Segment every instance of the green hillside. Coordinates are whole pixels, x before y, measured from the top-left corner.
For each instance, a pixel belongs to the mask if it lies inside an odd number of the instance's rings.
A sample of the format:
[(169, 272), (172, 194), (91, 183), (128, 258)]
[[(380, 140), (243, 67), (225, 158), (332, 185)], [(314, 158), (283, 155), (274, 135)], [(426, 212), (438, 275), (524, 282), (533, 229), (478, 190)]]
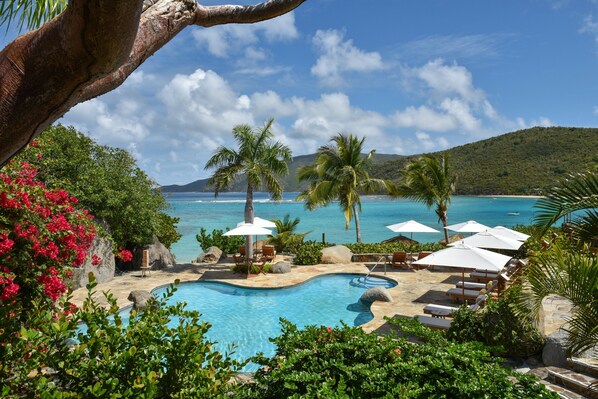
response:
[[(447, 150), (458, 176), (457, 187), (457, 194), (464, 195), (538, 195), (567, 174), (583, 170), (593, 163), (598, 163), (598, 128), (593, 128), (538, 127), (518, 131), (457, 147)], [(414, 156), (384, 163), (371, 174), (378, 177), (390, 179), (397, 179), (397, 172)]]
[[(446, 150), (451, 159), (458, 177), (457, 186), (457, 195), (538, 195), (568, 173), (577, 172), (586, 169), (589, 165), (598, 163), (598, 128), (537, 127), (510, 133)], [(377, 154), (371, 176), (394, 180), (398, 178), (398, 172), (405, 164), (420, 155), (408, 156)], [(294, 157), (293, 162), (289, 165), (290, 173), (284, 180), (285, 191), (300, 191), (303, 187), (295, 178), (297, 169), (303, 165), (310, 164), (314, 158), (314, 154)], [(182, 186), (162, 186), (164, 192), (207, 191), (204, 179)], [(240, 182), (230, 191), (244, 191), (244, 184)]]
[[(289, 174), (281, 179), (283, 183), (284, 191), (288, 192), (301, 191), (306, 185), (301, 184), (296, 180), (297, 170), (302, 166), (311, 164), (314, 160), (315, 154), (296, 156), (289, 165)], [(172, 185), (162, 186), (161, 189), (164, 192), (195, 192), (212, 191), (212, 189), (206, 187), (207, 179), (200, 179), (186, 185)], [(375, 154), (374, 159), (376, 166), (389, 161), (401, 158), (403, 157), (399, 155), (389, 154)], [(236, 192), (241, 192), (246, 190), (246, 185), (244, 181), (237, 181), (229, 191)]]

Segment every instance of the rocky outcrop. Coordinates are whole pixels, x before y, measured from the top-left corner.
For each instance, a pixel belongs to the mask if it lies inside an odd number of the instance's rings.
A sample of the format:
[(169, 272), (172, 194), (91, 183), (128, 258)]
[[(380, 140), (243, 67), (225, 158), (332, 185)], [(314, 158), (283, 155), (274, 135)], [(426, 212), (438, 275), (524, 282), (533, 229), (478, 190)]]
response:
[(542, 353), (542, 360), (545, 366), (567, 367), (567, 342), (568, 334), (564, 330), (560, 329), (546, 337), (544, 347)]
[(346, 246), (336, 245), (337, 246), (328, 247), (321, 250), (322, 255), (321, 262), (327, 264), (333, 264), (340, 263), (344, 264), (351, 263), (353, 254)]
[[(67, 284), (74, 290), (86, 286), (89, 282), (89, 273), (93, 273), (98, 284), (107, 282), (113, 279), (115, 270), (115, 261), (113, 253), (113, 244), (109, 239), (101, 237), (98, 233), (93, 240), (92, 245), (82, 266), (73, 269), (73, 274)], [(101, 259), (99, 265), (92, 265), (92, 256), (95, 255)]]
[(199, 255), (196, 260), (197, 263), (217, 263), (220, 259), (223, 253), (223, 251), (218, 248), (219, 247), (213, 246), (208, 248), (205, 252)]
[(130, 292), (128, 299), (129, 301), (133, 302), (133, 310), (138, 310), (136, 311), (146, 309), (148, 300), (153, 296), (150, 292), (142, 290), (135, 290)]
[(133, 263), (138, 270), (141, 266), (143, 255), (143, 250), (148, 250), (149, 267), (153, 270), (159, 270), (172, 267), (176, 264), (175, 258), (169, 250), (154, 236), (153, 243), (145, 246), (134, 251)]
[(392, 302), (392, 297), (384, 287), (374, 287), (369, 289), (361, 295), (360, 301), (366, 303), (371, 303), (375, 301)]
[(281, 262), (283, 261), (275, 263), (272, 267), (271, 272), (277, 274), (291, 273), (291, 264), (287, 262)]

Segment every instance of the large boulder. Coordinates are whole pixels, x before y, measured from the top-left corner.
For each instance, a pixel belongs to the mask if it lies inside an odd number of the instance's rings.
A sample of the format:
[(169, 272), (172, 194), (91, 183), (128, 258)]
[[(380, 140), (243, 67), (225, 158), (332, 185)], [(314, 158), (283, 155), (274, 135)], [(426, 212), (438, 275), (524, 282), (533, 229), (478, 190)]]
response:
[[(73, 269), (73, 275), (68, 281), (68, 285), (74, 290), (86, 286), (89, 282), (89, 272), (93, 273), (98, 284), (108, 282), (114, 278), (115, 266), (115, 261), (113, 253), (113, 246), (112, 241), (97, 234), (93, 240), (91, 247), (84, 262), (80, 267)], [(92, 265), (92, 255), (98, 256), (101, 260), (98, 265)]]
[(133, 302), (133, 310), (138, 310), (136, 311), (146, 309), (148, 300), (153, 296), (150, 292), (142, 290), (135, 290), (130, 292), (128, 299), (129, 301)]
[(322, 255), (321, 262), (325, 264), (334, 264), (338, 263), (347, 264), (352, 262), (353, 253), (345, 246), (339, 245), (335, 245), (337, 246), (328, 247), (321, 250)]
[(272, 266), (271, 272), (274, 273), (278, 274), (289, 273), (291, 272), (291, 263), (281, 261), (276, 263)]
[(137, 249), (134, 252), (133, 264), (137, 270), (142, 266), (143, 250), (148, 250), (148, 255), (149, 267), (153, 270), (159, 270), (172, 267), (176, 265), (175, 259), (171, 252), (154, 236), (153, 243)]
[(374, 287), (369, 289), (363, 293), (360, 299), (361, 302), (370, 303), (377, 301), (388, 302), (392, 302), (392, 298), (389, 292), (383, 287)]
[(545, 340), (545, 344), (542, 353), (542, 360), (545, 366), (567, 367), (567, 343), (568, 333), (561, 329), (559, 329), (554, 333), (547, 336)]
[(223, 253), (223, 251), (218, 248), (219, 247), (213, 246), (208, 248), (205, 252), (199, 255), (196, 260), (197, 263), (217, 263), (220, 259)]

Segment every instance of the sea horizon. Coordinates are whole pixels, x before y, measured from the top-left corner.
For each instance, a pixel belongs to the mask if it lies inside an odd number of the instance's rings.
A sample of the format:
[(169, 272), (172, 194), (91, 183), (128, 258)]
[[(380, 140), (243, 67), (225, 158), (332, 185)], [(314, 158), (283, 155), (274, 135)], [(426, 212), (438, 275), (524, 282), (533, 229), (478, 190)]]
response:
[[(187, 263), (195, 259), (202, 251), (195, 237), (203, 226), (209, 234), (214, 229), (234, 228), (243, 219), (246, 192), (231, 192), (221, 193), (215, 198), (213, 192), (182, 192), (170, 193), (166, 197), (171, 206), (167, 213), (180, 219), (177, 229), (183, 237), (170, 248), (179, 263)], [(336, 202), (310, 212), (305, 209), (303, 202), (294, 200), (299, 192), (285, 192), (281, 201), (272, 201), (267, 193), (257, 191), (254, 195), (255, 215), (268, 220), (282, 219), (288, 212), (292, 218), (299, 217), (301, 221), (296, 231), (300, 233), (310, 232), (305, 239), (321, 241), (323, 233), (327, 242), (338, 244), (355, 243), (356, 239), (354, 220), (351, 221), (350, 229), (346, 231), (344, 216)], [(435, 242), (443, 238), (442, 227), (433, 210), (409, 200), (392, 198), (382, 195), (362, 195), (362, 211), (360, 215), (362, 235), (362, 242), (369, 243), (379, 242), (397, 235), (384, 226), (413, 219), (439, 230), (439, 233), (413, 233), (413, 239), (422, 242)], [(534, 217), (534, 205), (539, 197), (533, 196), (453, 196), (448, 211), (448, 225), (470, 220), (475, 220), (490, 227), (500, 225), (511, 228), (517, 225), (531, 225)]]

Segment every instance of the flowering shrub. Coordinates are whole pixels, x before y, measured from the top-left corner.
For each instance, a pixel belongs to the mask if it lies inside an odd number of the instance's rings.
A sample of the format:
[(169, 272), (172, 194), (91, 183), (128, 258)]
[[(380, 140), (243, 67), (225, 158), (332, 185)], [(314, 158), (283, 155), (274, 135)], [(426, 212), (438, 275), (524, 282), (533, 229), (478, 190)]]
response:
[[(62, 279), (68, 276), (70, 267), (76, 267), (82, 264), (96, 232), (90, 216), (86, 211), (76, 210), (77, 199), (69, 195), (66, 191), (58, 189), (50, 190), (45, 187), (44, 183), (36, 179), (37, 171), (29, 164), (24, 162), (19, 165), (12, 164), (4, 168), (0, 174), (0, 315), (20, 316), (19, 308), (29, 306), (33, 300), (52, 306), (67, 289)], [(1, 325), (11, 320), (3, 319)]]
[(133, 258), (133, 254), (128, 250), (124, 249), (124, 251), (120, 246), (119, 249), (119, 253), (115, 256), (118, 258), (123, 262), (128, 262), (132, 260)]

